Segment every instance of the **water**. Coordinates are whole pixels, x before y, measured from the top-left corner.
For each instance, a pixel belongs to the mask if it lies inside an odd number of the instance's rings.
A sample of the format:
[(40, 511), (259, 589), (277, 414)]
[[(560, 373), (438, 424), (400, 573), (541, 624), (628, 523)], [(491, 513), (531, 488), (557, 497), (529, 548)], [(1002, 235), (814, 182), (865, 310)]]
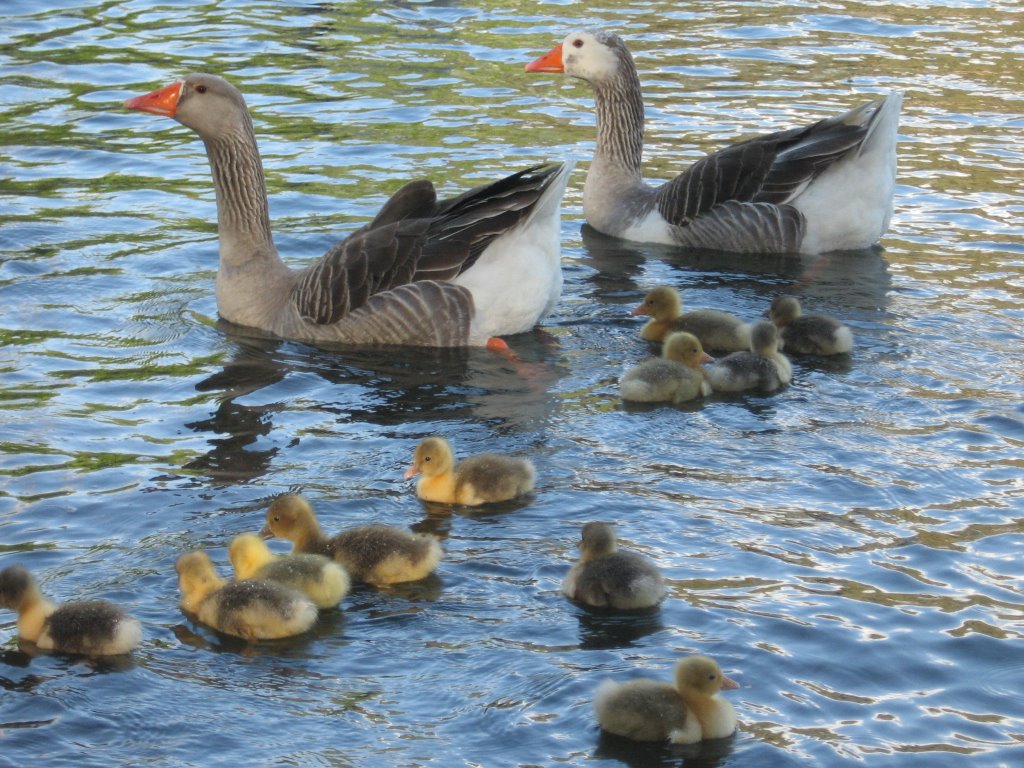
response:
[[(95, 663), (20, 651), (13, 613), (0, 613), (0, 765), (411, 765), (964, 766), (1017, 766), (1024, 738), (1022, 384), (1024, 154), (1019, 86), (1022, 24), (1016, 3), (959, 2), (758, 4), (638, 2), (586, 6), (568, 3), (186, 3), (8, 0), (0, 27), (0, 392), (0, 566), (24, 562), (56, 599), (103, 597), (121, 602), (145, 623), (146, 641), (130, 661)], [(292, 264), (315, 256), (368, 217), (403, 180), (430, 175), (446, 193), (572, 152), (587, 163), (594, 136), (588, 89), (564, 78), (523, 74), (521, 66), (577, 27), (597, 24), (623, 32), (639, 61), (648, 105), (647, 173), (664, 176), (708, 150), (745, 135), (829, 115), (885, 90), (905, 91), (896, 218), (882, 250), (831, 258), (722, 257), (615, 243), (581, 227), (581, 171), (571, 183), (562, 227), (566, 286), (560, 307), (538, 332), (510, 340), (527, 365), (518, 370), (484, 352), (349, 353), (250, 338), (218, 325), (212, 287), (217, 255), (212, 188), (200, 142), (175, 122), (122, 110), (120, 102), (192, 70), (217, 70), (241, 85), (255, 114), (278, 246)], [(247, 647), (192, 624), (179, 612), (173, 562), (181, 551), (204, 546), (222, 568), (231, 536), (259, 528), (270, 498), (292, 488), (310, 496), (329, 531), (376, 519), (438, 534), (447, 552), (436, 579), (383, 592), (358, 589), (308, 637)], [(686, 302), (755, 317), (784, 289), (853, 326), (858, 344), (848, 361), (796, 360), (794, 384), (777, 395), (719, 398), (678, 408), (624, 407), (615, 394), (618, 374), (648, 353), (628, 312), (648, 286), (669, 281), (684, 288)], [(676, 658), (691, 651), (712, 654), (743, 687), (730, 694), (742, 724), (732, 741), (693, 749), (633, 745), (599, 734), (589, 704), (601, 679), (668, 675)], [(540, 484), (533, 498), (476, 512), (419, 503), (402, 477), (416, 442), (433, 432), (449, 436), (461, 455), (492, 449), (534, 457)], [(591, 615), (559, 595), (582, 522), (614, 519), (626, 544), (655, 558), (669, 579), (670, 596), (655, 614), (625, 617)]]

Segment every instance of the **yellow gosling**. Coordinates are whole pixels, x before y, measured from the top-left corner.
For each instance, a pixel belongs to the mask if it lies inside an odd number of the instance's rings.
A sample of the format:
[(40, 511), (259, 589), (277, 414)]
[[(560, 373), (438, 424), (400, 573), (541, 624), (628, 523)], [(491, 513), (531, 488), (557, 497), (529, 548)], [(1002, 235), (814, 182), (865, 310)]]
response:
[(335, 608), (351, 588), (350, 577), (341, 565), (321, 555), (311, 554), (275, 555), (258, 535), (250, 533), (237, 535), (230, 543), (228, 552), (235, 574), (236, 580), (263, 579), (286, 585), (306, 595), (320, 609)]
[(377, 524), (356, 527), (330, 538), (323, 534), (311, 504), (300, 494), (286, 494), (275, 499), (268, 509), (265, 526), (259, 534), (265, 538), (283, 538), (293, 542), (292, 554), (306, 553), (323, 555), (340, 563), (354, 580), (377, 586), (423, 579), (435, 570), (442, 557), (442, 548), (434, 536), (413, 533), (399, 527)]
[(491, 453), (470, 457), (456, 463), (450, 444), (443, 437), (431, 437), (422, 441), (414, 451), (412, 464), (404, 475), (407, 480), (420, 475), (416, 488), (417, 496), (426, 501), (473, 506), (517, 498), (532, 492), (535, 481), (535, 467), (529, 460)]
[(594, 707), (600, 728), (610, 733), (638, 741), (668, 741), (679, 744), (691, 744), (706, 739), (715, 739), (729, 737), (736, 730), (736, 717), (732, 705), (718, 694), (721, 690), (739, 688), (738, 684), (723, 674), (715, 661), (707, 656), (690, 656), (682, 659), (675, 666), (675, 684), (647, 678), (635, 679), (624, 682), (606, 681), (599, 686), (595, 696)]
[(704, 349), (720, 352), (729, 352), (747, 350), (750, 344), (750, 326), (731, 313), (713, 309), (700, 309), (683, 313), (681, 296), (676, 289), (670, 286), (659, 286), (648, 292), (641, 303), (631, 311), (634, 316), (646, 315), (651, 318), (641, 330), (641, 337), (646, 340), (660, 342), (670, 333), (681, 331), (692, 333), (699, 339)]
[(18, 614), (17, 626), (20, 639), (34, 643), (39, 649), (91, 656), (121, 655), (129, 653), (141, 643), (142, 627), (138, 620), (126, 614), (122, 608), (105, 600), (74, 601), (59, 605), (44, 597), (31, 573), (21, 565), (12, 565), (0, 572), (0, 608), (15, 610)]
[(194, 615), (203, 623), (222, 633), (250, 640), (276, 639), (302, 634), (311, 628), (317, 619), (317, 608), (307, 597), (292, 588), (268, 580), (249, 580), (229, 582), (218, 576), (206, 552), (192, 551), (180, 556), (175, 564), (182, 596), (181, 608), (186, 612)]

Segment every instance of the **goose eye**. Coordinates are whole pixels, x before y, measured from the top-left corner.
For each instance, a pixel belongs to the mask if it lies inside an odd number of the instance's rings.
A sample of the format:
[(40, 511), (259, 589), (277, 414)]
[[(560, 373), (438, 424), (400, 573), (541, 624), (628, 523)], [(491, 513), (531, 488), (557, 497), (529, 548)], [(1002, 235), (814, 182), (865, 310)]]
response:
[(201, 84), (194, 86), (194, 90), (198, 93), (202, 94), (207, 92), (207, 86), (202, 84)]
[(572, 45), (573, 47), (577, 48), (581, 48), (584, 44), (582, 40), (577, 38), (573, 40)]

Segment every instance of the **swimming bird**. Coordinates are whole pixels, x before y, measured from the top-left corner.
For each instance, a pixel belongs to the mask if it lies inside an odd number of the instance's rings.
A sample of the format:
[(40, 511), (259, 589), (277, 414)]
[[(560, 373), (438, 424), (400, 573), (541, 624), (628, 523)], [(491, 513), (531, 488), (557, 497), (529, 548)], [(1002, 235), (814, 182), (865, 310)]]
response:
[(424, 439), (415, 449), (412, 463), (405, 474), (406, 481), (421, 474), (416, 486), (417, 497), (427, 501), (450, 504), (477, 505), (514, 499), (527, 494), (534, 489), (535, 466), (527, 459), (492, 453), (486, 453), (466, 458), (456, 463), (449, 442), (441, 437), (435, 436)]
[(779, 329), (781, 340), (781, 347), (784, 351), (797, 354), (835, 355), (849, 353), (853, 346), (853, 337), (850, 328), (834, 318), (819, 314), (803, 315), (798, 299), (791, 296), (779, 296), (774, 299), (769, 310), (769, 318)]
[(623, 400), (641, 402), (682, 402), (711, 394), (712, 389), (707, 379), (702, 363), (711, 362), (712, 358), (703, 351), (700, 341), (692, 334), (684, 332), (674, 332), (665, 339), (661, 357), (653, 357), (643, 361), (625, 372), (618, 383)]
[(292, 588), (273, 581), (253, 579), (229, 582), (218, 576), (208, 554), (198, 550), (185, 553), (178, 558), (175, 567), (182, 596), (180, 606), (186, 612), (194, 615), (203, 623), (222, 633), (250, 640), (275, 639), (298, 635), (310, 629), (317, 619), (317, 608), (306, 596)]
[(687, 656), (676, 663), (674, 684), (648, 678), (635, 679), (623, 682), (607, 680), (600, 685), (595, 695), (594, 708), (600, 728), (610, 733), (638, 741), (668, 741), (679, 744), (691, 744), (706, 739), (726, 738), (736, 730), (736, 717), (732, 704), (719, 695), (719, 690), (739, 688), (738, 684), (722, 673), (717, 663), (708, 656)]
[(435, 570), (442, 557), (441, 545), (433, 536), (413, 533), (397, 527), (379, 524), (360, 526), (343, 532), (331, 538), (323, 534), (309, 502), (300, 494), (285, 494), (276, 498), (268, 509), (265, 525), (260, 534), (263, 538), (279, 537), (293, 542), (292, 554), (307, 553), (324, 555), (341, 563), (352, 579), (377, 586), (423, 579)]
[(234, 569), (236, 580), (259, 579), (274, 581), (290, 587), (304, 594), (320, 609), (335, 607), (350, 590), (350, 577), (341, 565), (321, 555), (312, 554), (274, 555), (261, 537), (251, 533), (242, 533), (233, 538), (228, 549), (229, 559)]
[(574, 31), (548, 53), (525, 66), (528, 72), (563, 72), (588, 82), (594, 90), (597, 125), (597, 146), (584, 186), (583, 205), (587, 222), (598, 231), (627, 240), (750, 253), (809, 253), (866, 248), (879, 241), (891, 219), (895, 181), (897, 128), (902, 97), (896, 93), (868, 102), (845, 113), (801, 127), (757, 136), (710, 154), (676, 177), (657, 186), (648, 186), (641, 177), (644, 122), (644, 108), (640, 80), (632, 57), (620, 37), (607, 31)]
[(646, 340), (660, 342), (671, 332), (686, 331), (697, 337), (704, 349), (725, 352), (739, 351), (749, 349), (750, 339), (750, 325), (733, 314), (715, 309), (701, 309), (682, 312), (682, 300), (678, 291), (670, 286), (658, 286), (647, 293), (642, 302), (631, 311), (634, 316), (646, 315), (650, 317), (641, 330), (641, 337)]
[(70, 602), (59, 605), (52, 602), (43, 595), (35, 579), (27, 569), (19, 565), (12, 565), (0, 571), (0, 607), (18, 612), (17, 626), (20, 639), (34, 643), (39, 649), (91, 656), (119, 655), (129, 653), (142, 642), (142, 627), (138, 620), (126, 614), (122, 608), (106, 600), (87, 600)]
[(778, 351), (778, 332), (775, 326), (766, 320), (755, 324), (751, 332), (751, 350), (735, 352), (725, 356), (706, 368), (706, 373), (713, 390), (725, 392), (736, 392), (752, 389), (758, 389), (770, 392), (790, 383), (792, 368), (788, 358)]
[(562, 582), (563, 593), (571, 599), (595, 607), (625, 610), (649, 608), (658, 604), (665, 596), (663, 577), (654, 563), (648, 558), (636, 553), (618, 550), (614, 526), (605, 522), (589, 522), (583, 526), (579, 545), (580, 559), (570, 570)]
[(161, 89), (125, 101), (126, 108), (171, 117), (197, 133), (204, 142), (216, 190), (220, 260), (216, 283), (217, 307), (223, 320), (259, 329), (280, 338), (353, 344), (395, 344), (442, 347), (490, 344), (495, 336), (528, 331), (553, 309), (563, 282), (560, 263), (560, 203), (571, 165), (535, 166), (440, 202), (431, 181), (412, 181), (393, 194), (371, 223), (354, 232), (305, 269), (290, 269), (281, 259), (272, 239), (265, 181), (251, 117), (242, 94), (231, 83), (213, 74), (194, 73)]

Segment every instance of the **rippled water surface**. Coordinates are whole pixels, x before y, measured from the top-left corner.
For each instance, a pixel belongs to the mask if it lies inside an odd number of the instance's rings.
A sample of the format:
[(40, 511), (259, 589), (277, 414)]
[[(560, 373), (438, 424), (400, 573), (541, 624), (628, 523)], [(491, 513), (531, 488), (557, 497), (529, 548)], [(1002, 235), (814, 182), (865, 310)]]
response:
[[(94, 664), (19, 647), (13, 612), (0, 612), (0, 765), (450, 765), (1013, 766), (1024, 760), (1024, 566), (1024, 363), (1022, 25), (1019, 3), (925, 0), (900, 3), (456, 2), (222, 3), (7, 0), (0, 26), (0, 480), (0, 566), (23, 562), (55, 599), (103, 597), (121, 602), (145, 623), (145, 642), (129, 661)], [(312, 258), (364, 221), (403, 180), (429, 175), (449, 194), (537, 162), (578, 155), (562, 224), (566, 286), (558, 310), (534, 333), (509, 340), (526, 364), (516, 368), (485, 352), (349, 352), (247, 338), (217, 324), (213, 287), (217, 248), (212, 186), (201, 142), (175, 121), (124, 111), (120, 102), (195, 69), (223, 73), (247, 93), (266, 166), (277, 245), (293, 265)], [(833, 114), (881, 91), (904, 91), (896, 215), (880, 251), (801, 259), (685, 254), (609, 241), (582, 227), (580, 192), (594, 137), (590, 90), (564, 77), (524, 74), (523, 65), (579, 26), (615, 28), (632, 44), (648, 102), (647, 173), (662, 177), (732, 139)], [(252, 647), (219, 637), (180, 614), (173, 562), (181, 551), (203, 546), (224, 569), (229, 538), (259, 528), (269, 499), (292, 488), (311, 497), (327, 530), (378, 520), (439, 534), (447, 553), (435, 579), (382, 592), (359, 588), (307, 637)], [(858, 340), (848, 360), (796, 359), (793, 385), (774, 396), (719, 397), (684, 407), (623, 407), (614, 382), (625, 367), (648, 355), (628, 310), (655, 283), (676, 283), (692, 306), (717, 306), (753, 319), (782, 290), (801, 296), (806, 307), (846, 318)], [(730, 694), (742, 725), (733, 740), (692, 749), (631, 745), (598, 733), (589, 702), (602, 679), (669, 675), (675, 659), (692, 651), (714, 655), (743, 688)], [(402, 477), (416, 442), (430, 433), (447, 434), (462, 455), (491, 449), (533, 457), (540, 483), (532, 498), (482, 511), (421, 504)], [(615, 520), (625, 544), (656, 559), (670, 581), (670, 596), (655, 614), (622, 617), (586, 613), (558, 592), (584, 521)]]

